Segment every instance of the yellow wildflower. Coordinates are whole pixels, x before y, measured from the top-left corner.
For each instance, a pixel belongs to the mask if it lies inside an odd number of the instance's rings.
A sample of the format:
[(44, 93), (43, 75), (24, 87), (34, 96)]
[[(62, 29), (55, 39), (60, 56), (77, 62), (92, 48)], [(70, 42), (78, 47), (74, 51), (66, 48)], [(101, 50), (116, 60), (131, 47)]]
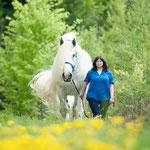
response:
[(51, 150), (52, 148), (52, 147), (55, 141), (53, 136), (49, 135), (48, 136), (44, 137), (46, 136), (39, 136), (34, 138), (33, 141), (33, 145), (35, 150), (48, 150), (50, 146)]
[(112, 124), (120, 125), (124, 122), (124, 118), (120, 116), (116, 116), (112, 118), (111, 121)]
[(54, 132), (59, 134), (63, 132), (64, 130), (64, 128), (62, 126), (55, 124), (51, 126), (51, 131), (55, 131)]
[(48, 135), (50, 132), (48, 128), (42, 128), (41, 130), (41, 134), (44, 135)]
[(132, 122), (127, 122), (125, 125), (127, 129), (134, 129), (134, 123)]
[(75, 120), (74, 122), (74, 126), (77, 128), (81, 128), (85, 126), (85, 123), (81, 120)]
[(108, 119), (111, 119), (113, 117), (109, 116), (108, 115)]
[(103, 127), (104, 121), (99, 119), (97, 120), (96, 120), (93, 119), (89, 121), (92, 126), (96, 128), (102, 128)]
[(143, 123), (141, 122), (137, 122), (139, 123), (135, 123), (135, 127), (137, 130), (141, 130), (143, 126)]
[(140, 129), (141, 131), (142, 125), (142, 123), (137, 123), (129, 122), (125, 124), (125, 125), (128, 130), (127, 134), (128, 136), (132, 136), (136, 134)]
[(6, 123), (10, 126), (14, 125), (14, 121), (12, 120), (10, 120)]
[(25, 127), (21, 125), (17, 125), (16, 127), (15, 125), (16, 132), (17, 134), (21, 134), (25, 133), (26, 129)]
[(61, 125), (66, 129), (71, 128), (72, 124), (68, 122), (66, 122)]
[(143, 124), (143, 123), (138, 122), (138, 123), (129, 122), (125, 124), (126, 128), (130, 129), (134, 129), (139, 130), (142, 128)]
[(87, 142), (88, 143), (84, 146), (89, 150), (116, 150), (116, 147), (111, 143), (99, 141), (93, 140), (95, 141), (91, 141)]

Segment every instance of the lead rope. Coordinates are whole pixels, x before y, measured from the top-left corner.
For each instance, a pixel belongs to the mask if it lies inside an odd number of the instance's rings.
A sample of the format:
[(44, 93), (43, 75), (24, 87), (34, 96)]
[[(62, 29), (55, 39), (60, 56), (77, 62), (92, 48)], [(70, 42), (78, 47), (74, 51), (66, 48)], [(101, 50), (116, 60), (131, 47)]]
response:
[(77, 88), (77, 87), (73, 79), (72, 80), (72, 81), (79, 96), (82, 102), (83, 109), (84, 111), (84, 115), (88, 118), (90, 117), (86, 114), (84, 106), (83, 99), (81, 99), (79, 91)]

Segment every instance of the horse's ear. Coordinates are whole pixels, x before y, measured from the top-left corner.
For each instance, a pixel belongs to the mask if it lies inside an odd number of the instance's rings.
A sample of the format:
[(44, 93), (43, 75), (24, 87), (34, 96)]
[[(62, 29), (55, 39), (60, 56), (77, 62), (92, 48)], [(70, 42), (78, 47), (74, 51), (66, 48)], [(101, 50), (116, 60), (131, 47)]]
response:
[(75, 37), (72, 42), (73, 45), (76, 46), (76, 42)]
[(60, 44), (61, 46), (64, 42), (62, 38), (62, 36), (60, 40)]

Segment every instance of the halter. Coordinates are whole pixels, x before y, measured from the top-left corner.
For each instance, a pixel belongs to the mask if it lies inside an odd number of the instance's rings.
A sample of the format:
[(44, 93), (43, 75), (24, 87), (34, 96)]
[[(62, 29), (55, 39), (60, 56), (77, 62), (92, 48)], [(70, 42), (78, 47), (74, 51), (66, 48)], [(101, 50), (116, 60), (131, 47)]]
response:
[(73, 64), (69, 62), (65, 62), (65, 64), (67, 64), (71, 65), (72, 69), (72, 73), (73, 72), (77, 64), (77, 51), (75, 54), (75, 64), (73, 66)]

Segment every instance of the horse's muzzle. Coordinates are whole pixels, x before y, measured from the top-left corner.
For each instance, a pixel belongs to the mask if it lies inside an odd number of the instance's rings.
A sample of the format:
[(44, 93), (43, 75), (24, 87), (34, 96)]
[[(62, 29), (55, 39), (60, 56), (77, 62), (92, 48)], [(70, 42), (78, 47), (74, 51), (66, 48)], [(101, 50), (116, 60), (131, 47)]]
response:
[(70, 73), (67, 75), (66, 76), (64, 72), (62, 75), (62, 77), (65, 83), (66, 82), (71, 82), (72, 74)]

